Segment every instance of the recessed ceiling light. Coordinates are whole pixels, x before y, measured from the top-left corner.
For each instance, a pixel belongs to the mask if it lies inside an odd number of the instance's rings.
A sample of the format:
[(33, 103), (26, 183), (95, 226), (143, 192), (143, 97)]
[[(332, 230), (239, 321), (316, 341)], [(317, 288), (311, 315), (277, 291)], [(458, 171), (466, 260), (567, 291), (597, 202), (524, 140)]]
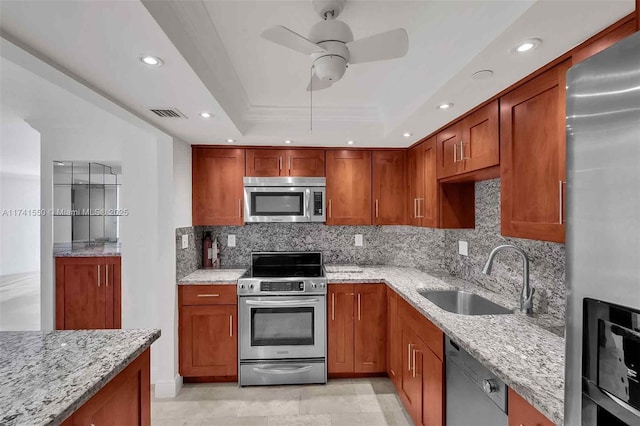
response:
[(346, 143), (349, 145), (352, 145), (356, 142), (352, 140), (348, 140)]
[(230, 139), (226, 139), (226, 142), (230, 143), (234, 143), (235, 141), (235, 139), (234, 139), (228, 138)]
[(438, 105), (437, 108), (438, 109), (444, 110), (453, 107), (454, 104), (452, 103), (445, 103)]
[(528, 52), (536, 48), (541, 44), (542, 40), (538, 38), (527, 39), (522, 41), (515, 46), (510, 52), (514, 54), (518, 54)]
[(411, 132), (406, 132), (402, 134), (403, 137), (408, 138), (412, 136), (414, 134)]
[(147, 65), (152, 66), (159, 66), (163, 65), (164, 62), (159, 57), (151, 56), (144, 56), (140, 58), (141, 61)]
[(286, 144), (290, 144), (293, 142), (290, 140), (285, 140), (284, 143)]
[(493, 75), (493, 71), (491, 70), (481, 70), (472, 74), (471, 78), (475, 80), (483, 80), (491, 78)]
[(207, 112), (204, 112), (200, 113), (200, 115), (202, 118), (211, 118), (212, 116), (213, 115)]

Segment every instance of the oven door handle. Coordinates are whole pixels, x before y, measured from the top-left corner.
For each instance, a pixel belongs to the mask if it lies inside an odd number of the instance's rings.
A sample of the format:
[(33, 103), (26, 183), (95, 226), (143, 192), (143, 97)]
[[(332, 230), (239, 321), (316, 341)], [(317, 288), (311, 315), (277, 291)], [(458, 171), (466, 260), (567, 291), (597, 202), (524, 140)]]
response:
[(629, 405), (605, 390), (600, 388), (584, 377), (582, 378), (583, 384), (583, 395), (587, 397), (597, 405), (601, 407), (619, 419), (629, 424), (637, 424), (640, 420), (640, 411)]
[(318, 304), (320, 300), (316, 298), (312, 299), (299, 299), (293, 300), (271, 301), (245, 300), (245, 304), (253, 306), (271, 306), (269, 307), (278, 306), (305, 306)]
[(311, 370), (314, 366), (308, 365), (306, 366), (292, 367), (288, 367), (282, 366), (275, 368), (266, 368), (254, 367), (253, 371), (258, 373), (279, 375), (290, 374), (295, 374), (305, 372)]

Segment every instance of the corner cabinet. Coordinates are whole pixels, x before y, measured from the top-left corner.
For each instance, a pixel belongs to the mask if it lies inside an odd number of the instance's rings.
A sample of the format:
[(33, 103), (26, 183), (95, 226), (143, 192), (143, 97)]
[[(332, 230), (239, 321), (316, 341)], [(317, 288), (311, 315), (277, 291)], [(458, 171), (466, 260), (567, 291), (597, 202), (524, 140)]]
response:
[(326, 175), (327, 217), (326, 221), (327, 225), (372, 225), (372, 216), (371, 165), (371, 151), (361, 150), (326, 150)]
[(183, 285), (178, 288), (179, 310), (179, 320), (178, 324), (179, 338), (179, 374), (184, 377), (196, 377), (205, 378), (209, 381), (237, 381), (238, 346), (237, 335), (237, 304), (236, 287), (232, 285)]
[(245, 153), (243, 149), (232, 149), (197, 147), (192, 147), (192, 220), (194, 226), (211, 225), (243, 225), (243, 200), (244, 196), (243, 181), (245, 166)]
[(386, 299), (386, 284), (330, 284), (328, 290), (328, 326), (327, 330), (328, 340), (328, 374), (333, 375), (343, 375), (384, 373), (386, 369), (386, 314), (387, 310)]
[(272, 177), (283, 176), (306, 177), (321, 177), (325, 176), (325, 154), (324, 150), (318, 149), (298, 149), (290, 150), (268, 149), (246, 149), (246, 175), (254, 177)]
[(55, 263), (56, 267), (56, 329), (61, 330), (86, 329), (116, 329), (121, 328), (121, 258), (116, 255), (106, 257), (56, 257)]
[(570, 65), (569, 61), (565, 61), (503, 96), (500, 101), (501, 171), (501, 234), (507, 236), (557, 242), (564, 242), (565, 238), (565, 182), (566, 134), (565, 121), (566, 73)]

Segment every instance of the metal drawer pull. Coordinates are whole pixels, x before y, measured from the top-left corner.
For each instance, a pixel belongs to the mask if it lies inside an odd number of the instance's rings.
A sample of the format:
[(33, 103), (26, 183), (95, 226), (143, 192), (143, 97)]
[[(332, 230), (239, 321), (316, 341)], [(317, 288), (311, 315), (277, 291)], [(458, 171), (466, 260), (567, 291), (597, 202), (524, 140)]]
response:
[(198, 294), (197, 297), (218, 297), (221, 295), (217, 294)]
[(416, 354), (417, 350), (413, 350), (412, 355), (412, 365), (413, 363), (412, 372), (412, 377), (416, 378)]
[(412, 344), (408, 344), (408, 370), (410, 371), (412, 370), (411, 363), (411, 350)]
[(421, 207), (422, 201), (425, 199), (421, 198), (418, 198), (418, 218), (422, 218), (424, 217), (421, 211)]
[(288, 157), (288, 168), (290, 172), (291, 170), (291, 157)]
[(467, 159), (466, 157), (465, 159), (464, 148), (464, 143), (461, 139), (460, 143), (461, 149), (461, 159), (460, 161)]
[(233, 317), (231, 314), (229, 317), (229, 333), (230, 337), (233, 337)]
[(332, 315), (332, 320), (335, 320), (335, 293), (333, 293), (331, 294), (332, 300), (332, 310), (331, 317)]
[(106, 271), (105, 269), (106, 275), (105, 283), (106, 287), (108, 287), (109, 281), (109, 265), (106, 265)]
[(361, 320), (361, 295), (359, 292), (357, 296), (358, 302), (358, 320)]
[(332, 216), (332, 201), (333, 200), (329, 199), (329, 218), (333, 217)]
[(282, 170), (282, 157), (279, 157), (279, 170)]
[(416, 198), (414, 198), (414, 218), (417, 218), (418, 217), (417, 208), (417, 203), (418, 199)]
[(311, 370), (313, 366), (289, 367), (284, 366), (280, 367), (274, 368), (269, 368), (253, 367), (253, 371), (258, 373), (269, 374), (281, 375), (286, 374), (293, 374), (305, 372)]
[(320, 299), (312, 299), (293, 300), (275, 301), (268, 301), (246, 300), (246, 305), (259, 306), (280, 306), (285, 305), (283, 306), (300, 305), (313, 305), (318, 303)]
[(377, 219), (379, 216), (379, 201), (377, 198), (375, 201), (375, 213)]
[(457, 159), (457, 144), (454, 144), (454, 162), (455, 164), (458, 160)]
[(97, 285), (99, 288), (101, 284), (100, 281), (100, 276), (101, 266), (99, 265), (97, 265), (97, 272), (98, 270), (97, 277)]

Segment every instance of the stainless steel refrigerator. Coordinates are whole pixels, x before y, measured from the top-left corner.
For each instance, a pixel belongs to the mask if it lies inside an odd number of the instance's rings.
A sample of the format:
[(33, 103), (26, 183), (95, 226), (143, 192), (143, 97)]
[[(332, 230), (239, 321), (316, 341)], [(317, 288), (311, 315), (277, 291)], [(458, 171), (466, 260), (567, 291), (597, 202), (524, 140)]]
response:
[(565, 425), (640, 425), (640, 106), (640, 33), (636, 33), (570, 69), (567, 75), (567, 278), (567, 329), (565, 415)]

